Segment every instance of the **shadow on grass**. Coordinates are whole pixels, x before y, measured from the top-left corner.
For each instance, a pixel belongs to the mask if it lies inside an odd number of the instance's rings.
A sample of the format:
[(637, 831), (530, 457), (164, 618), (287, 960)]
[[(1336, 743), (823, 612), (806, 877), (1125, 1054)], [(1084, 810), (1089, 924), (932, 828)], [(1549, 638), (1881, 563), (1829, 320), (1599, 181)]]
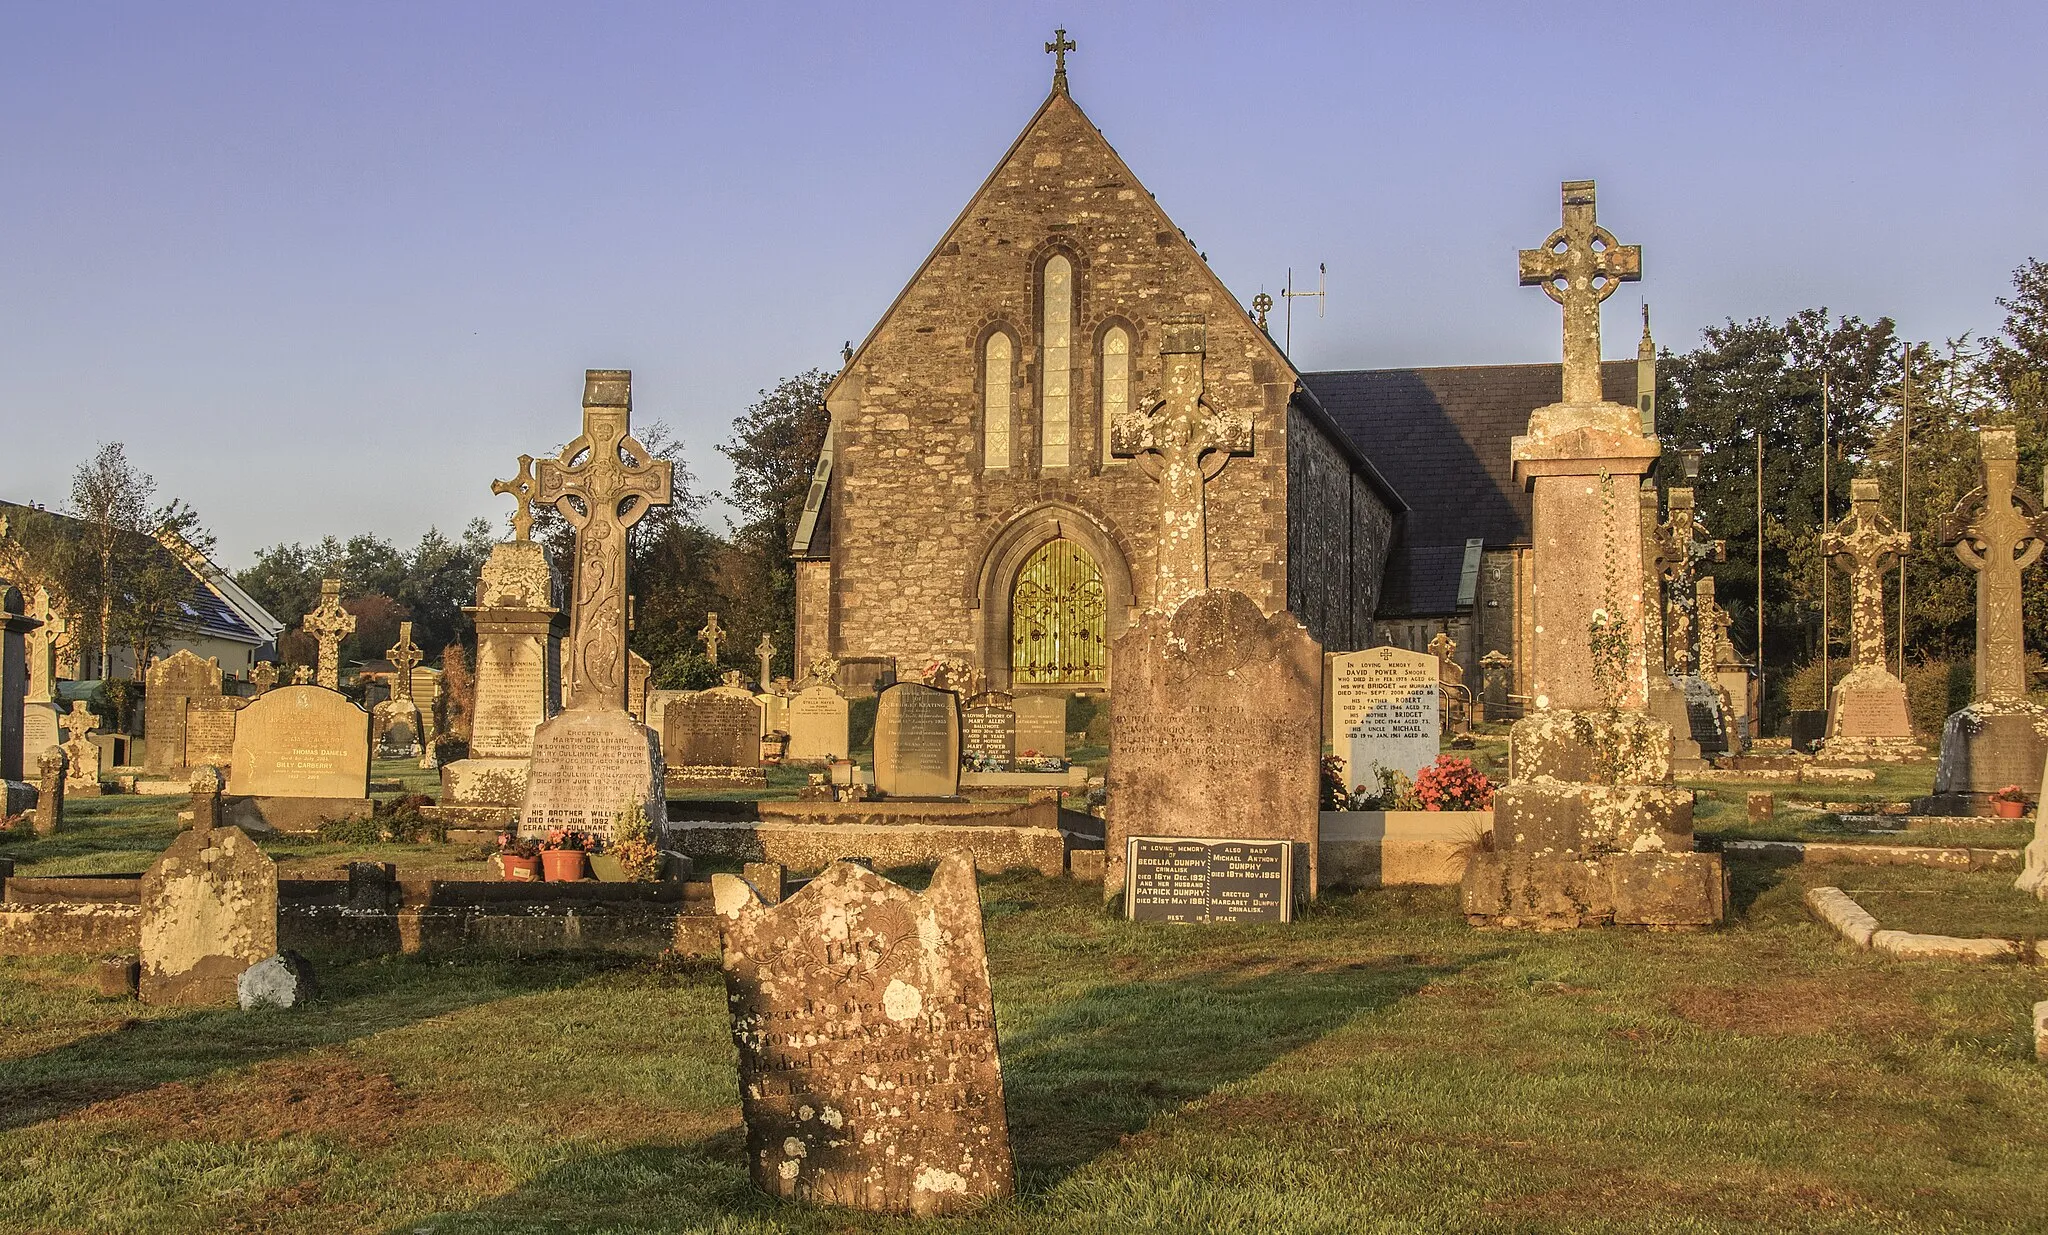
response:
[(324, 968), (319, 975), (325, 998), (300, 1011), (193, 1010), (156, 1018), (130, 1018), (111, 1030), (33, 1056), (9, 1061), (0, 1076), (0, 1132), (75, 1113), (93, 1103), (382, 1032), (496, 1000), (575, 985), (593, 973), (591, 960), (489, 962), (452, 967), (402, 957)]
[[(1175, 979), (1103, 984), (1026, 1017), (1023, 1029), (1006, 1034), (1001, 1045), (1008, 1117), (1021, 1199), (1041, 1194), (1153, 1122), (1332, 1033), (1360, 1014), (1389, 1006), (1463, 967), (1395, 961), (1344, 965), (1294, 965), (1253, 973), (1210, 973)], [(748, 1178), (743, 1131), (732, 1129), (690, 1144), (632, 1146), (580, 1155), (467, 1212), (411, 1219), (390, 1229), (400, 1235), (431, 1225), (435, 1232), (724, 1228), (718, 1224), (772, 1216), (778, 1229), (836, 1231), (894, 1226), (890, 1220), (774, 1201), (753, 1188)]]

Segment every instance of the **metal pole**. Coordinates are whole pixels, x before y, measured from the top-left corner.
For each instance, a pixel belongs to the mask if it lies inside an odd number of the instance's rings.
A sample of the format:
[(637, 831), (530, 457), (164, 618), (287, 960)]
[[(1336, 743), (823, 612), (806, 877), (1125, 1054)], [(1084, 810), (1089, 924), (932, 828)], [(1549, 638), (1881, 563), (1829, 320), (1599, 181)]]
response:
[[(1764, 659), (1764, 437), (1763, 427), (1760, 422), (1756, 427), (1756, 560), (1755, 607), (1757, 686), (1759, 702), (1765, 690)], [(1757, 713), (1760, 729), (1761, 707), (1760, 702)]]
[[(1900, 494), (1899, 530), (1903, 533), (1909, 531), (1908, 486), (1909, 482), (1910, 408), (1910, 384), (1912, 373), (1911, 343), (1902, 343)], [(1899, 675), (1903, 679), (1906, 670), (1907, 582), (1908, 554), (1901, 554), (1899, 568), (1899, 601), (1897, 650)]]
[[(1829, 495), (1829, 374), (1824, 370), (1822, 376), (1821, 436), (1822, 453), (1821, 468), (1822, 489), (1820, 526), (1823, 536), (1829, 529), (1830, 504)], [(1829, 564), (1823, 551), (1821, 558), (1821, 661), (1822, 673), (1821, 690), (1824, 707), (1829, 696), (1831, 683), (1829, 672), (1830, 643)]]

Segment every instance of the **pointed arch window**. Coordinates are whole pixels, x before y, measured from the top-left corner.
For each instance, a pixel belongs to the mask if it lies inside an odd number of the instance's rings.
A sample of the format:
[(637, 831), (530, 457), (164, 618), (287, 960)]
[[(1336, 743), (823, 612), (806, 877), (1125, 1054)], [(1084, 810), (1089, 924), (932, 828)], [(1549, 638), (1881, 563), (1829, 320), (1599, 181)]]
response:
[(1072, 268), (1069, 259), (1056, 253), (1047, 260), (1042, 272), (1043, 320), (1041, 325), (1042, 373), (1040, 404), (1041, 427), (1040, 438), (1041, 466), (1047, 469), (1068, 467), (1071, 417), (1072, 353), (1071, 342), (1074, 316)]
[(1103, 465), (1124, 462), (1111, 453), (1112, 430), (1116, 422), (1128, 413), (1130, 404), (1130, 335), (1122, 326), (1112, 326), (1103, 334), (1101, 366), (1101, 427), (1099, 439), (1099, 453)]
[(1011, 420), (1013, 393), (1013, 346), (1008, 334), (998, 330), (989, 335), (983, 346), (983, 469), (1007, 469), (1011, 460)]

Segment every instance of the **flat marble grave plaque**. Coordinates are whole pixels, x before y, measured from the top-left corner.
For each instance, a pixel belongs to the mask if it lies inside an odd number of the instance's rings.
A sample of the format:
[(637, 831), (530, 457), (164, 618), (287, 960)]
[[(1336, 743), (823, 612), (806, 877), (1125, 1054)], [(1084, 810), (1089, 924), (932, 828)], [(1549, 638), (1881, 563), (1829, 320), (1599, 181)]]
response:
[(1283, 840), (1209, 840), (1197, 838), (1132, 837), (1127, 841), (1125, 903), (1130, 920), (1199, 923), (1292, 922), (1294, 842)]

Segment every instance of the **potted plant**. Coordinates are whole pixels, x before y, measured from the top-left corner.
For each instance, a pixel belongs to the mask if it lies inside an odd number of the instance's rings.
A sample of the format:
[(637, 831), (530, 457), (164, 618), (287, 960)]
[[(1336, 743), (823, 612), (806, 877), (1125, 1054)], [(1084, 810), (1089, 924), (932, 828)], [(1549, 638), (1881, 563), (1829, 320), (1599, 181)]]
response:
[(2026, 792), (2018, 784), (2010, 784), (1995, 791), (1990, 797), (1993, 810), (1998, 817), (2015, 819), (2024, 817), (2027, 802)]
[(540, 881), (539, 844), (531, 839), (522, 839), (509, 831), (497, 837), (497, 848), (504, 880), (512, 881)]
[(584, 878), (585, 856), (588, 840), (578, 831), (555, 828), (540, 844), (540, 858), (544, 875), (547, 881), (580, 881)]

